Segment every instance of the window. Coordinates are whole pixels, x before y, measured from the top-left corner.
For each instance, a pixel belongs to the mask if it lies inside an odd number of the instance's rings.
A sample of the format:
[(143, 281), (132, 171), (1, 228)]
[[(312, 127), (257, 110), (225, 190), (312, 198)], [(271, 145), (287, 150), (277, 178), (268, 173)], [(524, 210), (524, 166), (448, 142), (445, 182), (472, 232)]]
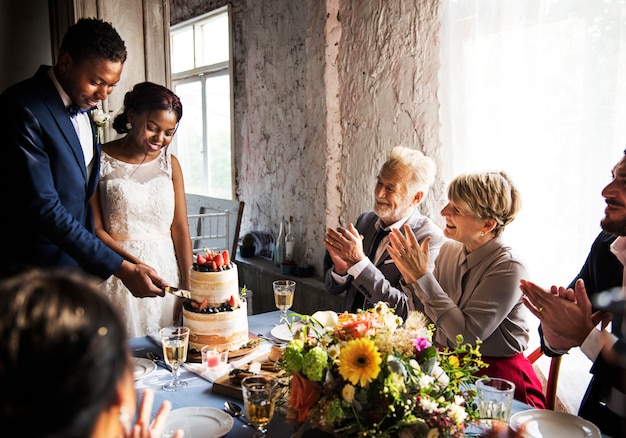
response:
[(227, 8), (221, 8), (204, 16), (173, 26), (171, 32), (171, 45), (172, 79), (173, 89), (183, 103), (183, 116), (172, 149), (182, 164), (186, 192), (215, 197), (229, 199), (233, 199), (233, 174), (231, 128), (231, 102), (229, 14)]
[[(626, 132), (623, 128), (626, 112), (626, 83), (623, 78), (626, 70), (626, 0), (480, 0), (444, 0), (441, 5), (441, 30), (440, 111), (442, 148), (449, 152), (444, 173), (448, 180), (461, 172), (490, 169), (503, 170), (509, 173), (522, 193), (522, 211), (502, 235), (524, 260), (531, 280), (545, 287), (567, 285), (579, 271), (597, 234), (605, 206), (600, 190), (611, 180), (611, 169), (623, 155), (626, 144)], [(572, 411), (576, 411), (588, 379), (589, 361), (576, 349), (565, 357), (559, 381), (559, 396)], [(536, 325), (530, 331), (536, 337)]]

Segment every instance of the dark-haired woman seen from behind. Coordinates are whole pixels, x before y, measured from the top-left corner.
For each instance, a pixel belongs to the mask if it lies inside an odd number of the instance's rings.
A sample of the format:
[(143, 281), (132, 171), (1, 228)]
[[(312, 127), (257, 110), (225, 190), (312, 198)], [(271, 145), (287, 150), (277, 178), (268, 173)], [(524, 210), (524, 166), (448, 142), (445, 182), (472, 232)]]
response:
[[(168, 150), (182, 116), (182, 104), (178, 96), (165, 87), (150, 82), (138, 83), (125, 95), (123, 111), (114, 119), (113, 128), (125, 137), (103, 144), (99, 185), (92, 199), (96, 235), (126, 260), (151, 266), (168, 284), (189, 290), (189, 270), (192, 264), (192, 249), (188, 225), (186, 201), (182, 171), (178, 160)], [(181, 311), (182, 301), (171, 295), (149, 299), (135, 298), (122, 282), (115, 278), (110, 278), (100, 287), (120, 311), (125, 320), (128, 337), (138, 337), (158, 332), (161, 327), (172, 325)]]
[[(144, 395), (135, 425), (131, 427), (130, 423), (136, 411), (136, 398), (130, 354), (127, 348), (125, 330), (117, 313), (106, 299), (99, 294), (96, 283), (82, 274), (66, 271), (47, 272), (31, 271), (0, 282), (0, 306), (3, 314), (0, 320), (0, 426), (2, 436), (38, 438), (138, 438), (159, 437), (171, 407), (170, 403), (165, 401), (151, 425), (150, 416), (154, 394), (148, 390)], [(175, 436), (180, 438), (184, 435), (179, 431)]]

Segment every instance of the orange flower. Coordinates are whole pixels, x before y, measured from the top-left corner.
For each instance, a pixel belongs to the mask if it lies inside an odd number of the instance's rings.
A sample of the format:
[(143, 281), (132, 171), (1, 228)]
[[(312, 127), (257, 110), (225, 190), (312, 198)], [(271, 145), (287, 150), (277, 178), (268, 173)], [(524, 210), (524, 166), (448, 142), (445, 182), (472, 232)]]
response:
[(335, 331), (335, 335), (337, 338), (345, 340), (372, 336), (376, 328), (381, 326), (381, 321), (375, 314), (370, 312), (359, 314), (350, 314), (345, 311), (343, 315), (339, 315), (339, 324)]
[(304, 422), (311, 408), (320, 398), (320, 390), (319, 385), (305, 378), (299, 373), (294, 373), (291, 378), (288, 406), (297, 412), (297, 422), (300, 423)]

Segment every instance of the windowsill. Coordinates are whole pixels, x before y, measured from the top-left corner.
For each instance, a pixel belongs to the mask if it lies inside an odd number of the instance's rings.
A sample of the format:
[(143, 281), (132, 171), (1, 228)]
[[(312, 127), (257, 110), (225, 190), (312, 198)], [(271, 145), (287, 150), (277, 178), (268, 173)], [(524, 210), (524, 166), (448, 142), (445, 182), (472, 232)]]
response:
[(322, 278), (315, 275), (310, 277), (300, 277), (293, 275), (282, 274), (279, 267), (270, 260), (257, 256), (250, 258), (242, 258), (238, 252), (235, 259), (238, 269), (240, 285), (253, 291), (253, 314), (276, 310), (273, 296), (272, 281), (280, 279), (290, 279), (296, 282), (293, 310), (298, 313), (311, 314), (318, 310), (330, 310), (341, 311), (343, 303), (343, 296), (332, 296), (326, 290)]

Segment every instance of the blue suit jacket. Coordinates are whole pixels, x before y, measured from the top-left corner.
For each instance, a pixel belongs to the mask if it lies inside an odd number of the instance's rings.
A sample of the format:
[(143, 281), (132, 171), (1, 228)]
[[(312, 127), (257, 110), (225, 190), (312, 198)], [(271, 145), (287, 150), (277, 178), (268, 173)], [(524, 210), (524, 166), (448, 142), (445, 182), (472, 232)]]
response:
[[(324, 263), (326, 289), (333, 295), (338, 295), (345, 292), (344, 309), (350, 312), (358, 292), (365, 296), (364, 308), (369, 308), (379, 301), (387, 302), (391, 307), (396, 307), (396, 314), (406, 319), (410, 311), (409, 300), (399, 284), (402, 276), (386, 249), (375, 265), (371, 265), (362, 272), (356, 279), (349, 275), (346, 284), (337, 284), (331, 273), (333, 266), (332, 261), (327, 252)], [(412, 229), (420, 243), (427, 237), (431, 237), (429, 247), (431, 270), (434, 265), (434, 261), (445, 238), (441, 229), (430, 219), (420, 214), (416, 207), (414, 212), (406, 222)], [(355, 225), (359, 233), (363, 235), (363, 247), (366, 254), (370, 254), (377, 232), (375, 226), (378, 216), (371, 211), (360, 215)], [(421, 303), (415, 303), (417, 310), (422, 310)]]
[(42, 66), (33, 77), (8, 88), (0, 97), (0, 103), (5, 115), (0, 118), (0, 131), (4, 136), (2, 158), (0, 162), (0, 177), (3, 181), (0, 197), (4, 212), (0, 217), (0, 227), (7, 237), (0, 253), (0, 276), (6, 276), (33, 266), (44, 267), (80, 267), (91, 274), (106, 278), (113, 274), (122, 263), (122, 258), (98, 239), (93, 231), (93, 217), (89, 202), (98, 181), (100, 157), (100, 148), (94, 136), (95, 151), (92, 175), (88, 178), (81, 145), (62, 100), (47, 73), (50, 67)]

